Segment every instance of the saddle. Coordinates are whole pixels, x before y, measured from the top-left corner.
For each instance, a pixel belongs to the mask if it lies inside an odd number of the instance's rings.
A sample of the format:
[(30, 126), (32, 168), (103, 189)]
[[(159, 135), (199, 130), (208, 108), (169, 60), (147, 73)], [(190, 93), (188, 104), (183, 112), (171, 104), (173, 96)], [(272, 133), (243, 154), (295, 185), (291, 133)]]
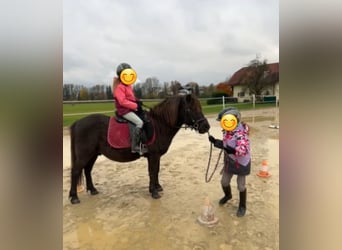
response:
[[(114, 148), (122, 149), (123, 148), (131, 148), (131, 135), (134, 131), (135, 125), (123, 117), (118, 115), (116, 111), (114, 116), (110, 118), (108, 129), (107, 138), (108, 143)], [(136, 113), (143, 121), (144, 123), (142, 131), (142, 143), (146, 145), (150, 145), (155, 141), (155, 137), (154, 128), (152, 123), (148, 117), (145, 111)]]

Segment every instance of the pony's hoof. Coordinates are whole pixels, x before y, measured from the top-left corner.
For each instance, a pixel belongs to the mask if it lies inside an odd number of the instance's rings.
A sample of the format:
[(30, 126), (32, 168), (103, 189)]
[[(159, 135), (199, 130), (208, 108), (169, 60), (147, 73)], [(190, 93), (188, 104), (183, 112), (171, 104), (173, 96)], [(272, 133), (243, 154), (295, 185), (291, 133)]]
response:
[[(162, 186), (160, 184), (156, 184), (155, 189), (157, 192), (162, 192), (163, 190)], [(153, 190), (153, 188), (149, 188), (149, 192), (151, 193), (155, 192)]]
[(72, 197), (70, 200), (72, 204), (79, 204), (80, 202), (80, 200), (76, 197)]
[(161, 198), (161, 197), (157, 191), (151, 193), (152, 198), (157, 199)]
[(163, 189), (161, 185), (157, 185), (156, 189), (158, 192), (162, 192), (163, 190)]

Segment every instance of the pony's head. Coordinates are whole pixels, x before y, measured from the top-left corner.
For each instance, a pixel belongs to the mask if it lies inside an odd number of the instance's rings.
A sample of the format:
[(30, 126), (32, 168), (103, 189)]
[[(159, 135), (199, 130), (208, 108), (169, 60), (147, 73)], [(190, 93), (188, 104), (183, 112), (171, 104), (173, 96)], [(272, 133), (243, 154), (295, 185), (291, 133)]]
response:
[(194, 95), (190, 94), (182, 96), (183, 100), (182, 101), (182, 109), (183, 117), (183, 124), (184, 124), (191, 128), (196, 130), (197, 131), (201, 134), (208, 132), (210, 128), (209, 122), (203, 114), (201, 105), (199, 101)]
[(208, 132), (210, 128), (210, 126), (202, 111), (201, 105), (198, 99), (192, 94), (186, 95), (180, 95), (169, 97), (154, 107), (150, 111), (151, 115), (162, 122), (173, 128), (180, 128), (184, 125), (193, 129), (197, 131), (202, 134)]

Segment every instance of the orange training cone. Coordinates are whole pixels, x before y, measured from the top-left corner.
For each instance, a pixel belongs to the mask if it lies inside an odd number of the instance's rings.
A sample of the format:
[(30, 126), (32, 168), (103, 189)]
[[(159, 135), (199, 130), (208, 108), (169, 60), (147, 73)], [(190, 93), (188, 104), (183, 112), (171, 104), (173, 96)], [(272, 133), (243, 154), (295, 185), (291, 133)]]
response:
[(214, 226), (219, 220), (215, 215), (214, 212), (214, 208), (211, 202), (208, 197), (206, 197), (202, 208), (202, 213), (197, 219), (200, 224), (210, 227)]
[(263, 159), (261, 168), (259, 172), (259, 173), (256, 174), (260, 177), (267, 178), (271, 176), (271, 175), (268, 171), (268, 165), (266, 160), (264, 160)]

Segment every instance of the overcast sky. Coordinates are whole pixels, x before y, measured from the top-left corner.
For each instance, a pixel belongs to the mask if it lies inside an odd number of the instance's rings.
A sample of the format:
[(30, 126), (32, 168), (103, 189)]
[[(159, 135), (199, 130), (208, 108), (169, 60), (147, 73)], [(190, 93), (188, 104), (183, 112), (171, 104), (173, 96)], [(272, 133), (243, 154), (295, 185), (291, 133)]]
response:
[(251, 1), (243, 0), (144, 0), (74, 0), (63, 2), (63, 71), (64, 83), (82, 84), (89, 86), (97, 84), (111, 84), (117, 65), (122, 62), (128, 62), (137, 72), (138, 80), (143, 82), (148, 77), (157, 77), (161, 83), (177, 80), (184, 84), (194, 81), (201, 85), (216, 84), (230, 77), (234, 72), (245, 66), (258, 55), (261, 61), (265, 59), (270, 63), (279, 62), (279, 2), (270, 0)]

